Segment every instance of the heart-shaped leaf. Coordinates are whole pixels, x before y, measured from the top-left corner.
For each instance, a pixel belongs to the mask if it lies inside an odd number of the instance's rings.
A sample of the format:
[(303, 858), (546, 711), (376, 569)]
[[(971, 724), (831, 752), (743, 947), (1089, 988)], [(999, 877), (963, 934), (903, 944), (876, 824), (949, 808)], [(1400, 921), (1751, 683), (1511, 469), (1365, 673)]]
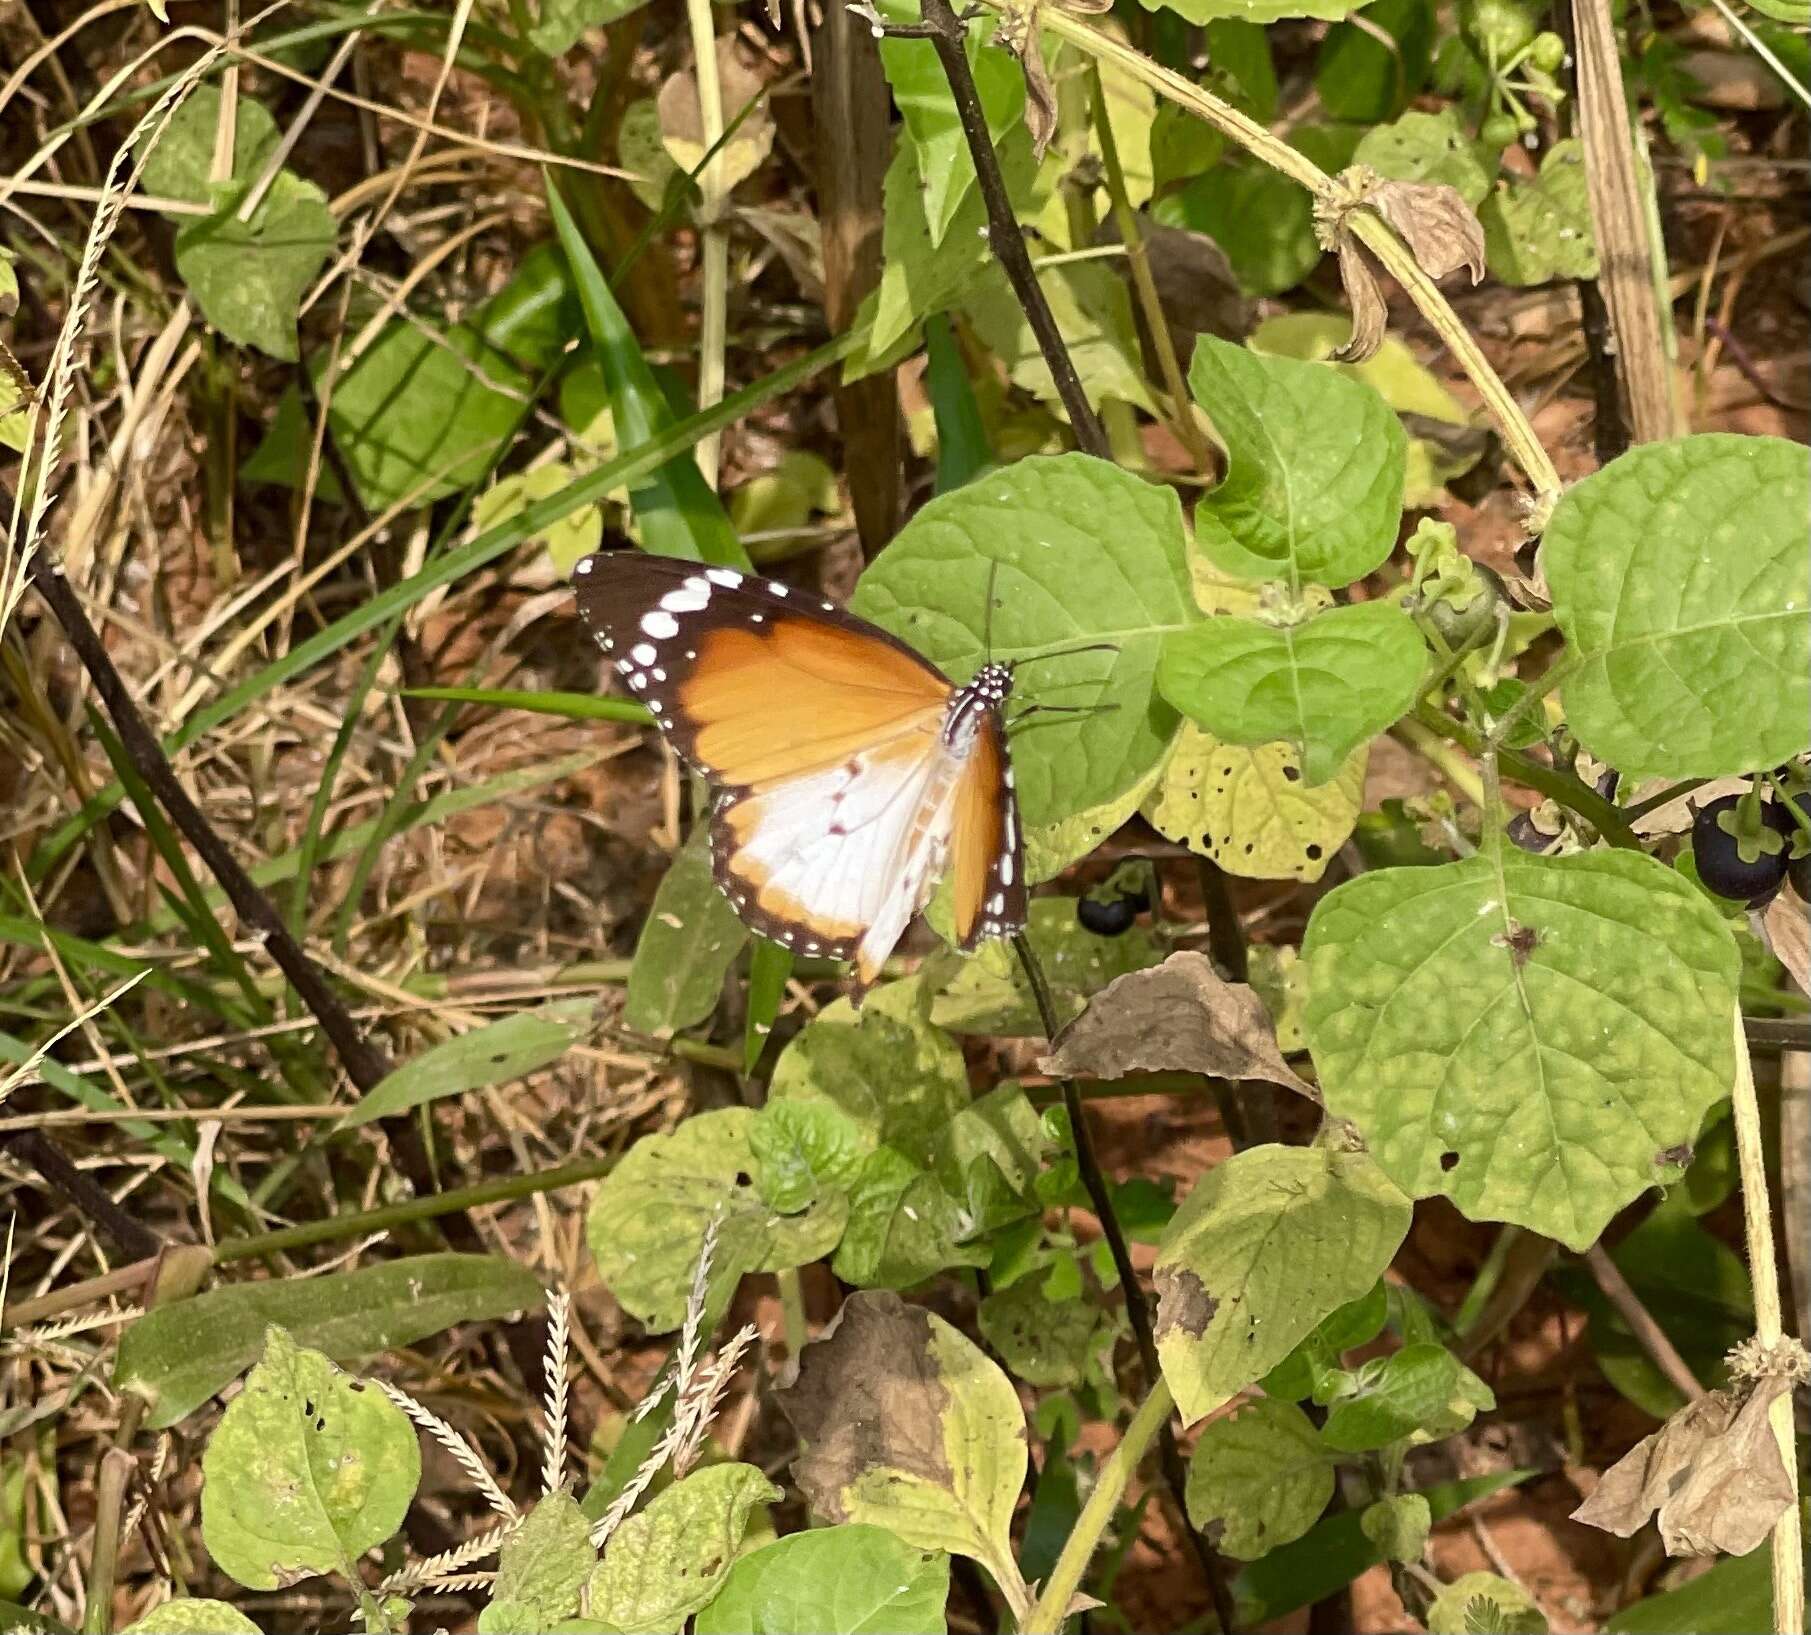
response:
[(1297, 1405), (1267, 1397), (1253, 1400), (1231, 1415), (1208, 1423), (1189, 1462), (1185, 1499), (1190, 1520), (1222, 1554), (1237, 1560), (1254, 1560), (1308, 1532), (1332, 1498), (1336, 1477), (1334, 1457), (1321, 1443), (1313, 1424)]
[(913, 1548), (885, 1529), (867, 1524), (848, 1524), (793, 1533), (738, 1559), (716, 1598), (698, 1614), (693, 1629), (701, 1635), (889, 1635), (945, 1635), (950, 1561), (944, 1552)]

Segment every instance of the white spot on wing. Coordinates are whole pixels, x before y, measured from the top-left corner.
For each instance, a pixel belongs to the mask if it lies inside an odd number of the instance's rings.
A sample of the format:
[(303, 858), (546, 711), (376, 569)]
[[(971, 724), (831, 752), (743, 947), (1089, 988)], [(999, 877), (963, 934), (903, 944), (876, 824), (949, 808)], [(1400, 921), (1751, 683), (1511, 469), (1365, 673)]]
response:
[(709, 568), (705, 574), (705, 578), (717, 585), (727, 588), (737, 588), (743, 581), (743, 575), (736, 570), (724, 568)]
[(677, 634), (678, 626), (670, 611), (657, 610), (644, 614), (639, 622), (641, 630), (647, 635), (659, 640), (667, 640)]
[(1010, 886), (1014, 877), (1014, 867), (1012, 855), (1008, 852), (1002, 856), (999, 866), (999, 881), (1002, 886)]
[(683, 585), (660, 598), (659, 607), (671, 613), (685, 613), (701, 611), (708, 605), (711, 594), (709, 587), (701, 581), (687, 580)]
[(638, 664), (649, 665), (653, 663), (657, 656), (657, 651), (651, 643), (642, 642), (630, 649), (630, 657)]

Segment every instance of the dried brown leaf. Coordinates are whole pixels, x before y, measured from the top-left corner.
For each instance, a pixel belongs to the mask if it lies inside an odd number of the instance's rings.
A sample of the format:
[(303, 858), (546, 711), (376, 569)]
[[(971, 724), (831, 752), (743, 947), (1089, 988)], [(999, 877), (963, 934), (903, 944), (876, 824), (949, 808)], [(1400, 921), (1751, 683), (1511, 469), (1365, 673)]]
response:
[(1806, 906), (1788, 883), (1761, 914), (1761, 929), (1766, 944), (1803, 992), (1811, 993), (1811, 917)]
[[(734, 130), (717, 153), (712, 165), (724, 195), (757, 169), (771, 151), (776, 128), (767, 104), (752, 108), (738, 125), (737, 118), (765, 89), (762, 79), (739, 59), (734, 36), (726, 35), (716, 41), (724, 128)], [(688, 173), (696, 170), (708, 150), (695, 74), (689, 68), (669, 77), (658, 92), (657, 107), (662, 141), (673, 161)]]
[(1348, 341), (1333, 350), (1333, 357), (1341, 361), (1359, 363), (1373, 356), (1384, 341), (1387, 325), (1387, 307), (1372, 270), (1356, 239), (1349, 233), (1341, 232), (1338, 238), (1338, 266), (1352, 315), (1352, 328)]
[(1403, 238), (1425, 271), (1436, 280), (1462, 267), (1468, 269), (1474, 286), (1485, 271), (1485, 243), (1481, 224), (1461, 194), (1450, 185), (1383, 180), (1370, 190), (1366, 200)]
[(1056, 1052), (1040, 1061), (1040, 1070), (1057, 1076), (1113, 1079), (1144, 1071), (1184, 1070), (1234, 1080), (1258, 1079), (1281, 1085), (1318, 1101), (1318, 1093), (1284, 1063), (1267, 1010), (1251, 986), (1223, 981), (1205, 955), (1184, 950), (1158, 966), (1121, 976), (1099, 993), (1061, 1038)]
[(1041, 164), (1057, 129), (1057, 104), (1054, 89), (1040, 48), (1037, 24), (1037, 0), (1021, 11), (1007, 11), (996, 32), (995, 40), (1018, 60), (1024, 75), (1026, 90), (1025, 122), (1033, 140), (1035, 161)]
[(1573, 1513), (1573, 1519), (1628, 1538), (1655, 1515), (1668, 1553), (1674, 1555), (1746, 1554), (1763, 1542), (1780, 1514), (1793, 1499), (1793, 1489), (1768, 1417), (1771, 1404), (1792, 1382), (1783, 1374), (1760, 1377), (1744, 1387), (1710, 1393), (1676, 1413), (1658, 1432), (1646, 1438), (1606, 1472), (1592, 1496)]

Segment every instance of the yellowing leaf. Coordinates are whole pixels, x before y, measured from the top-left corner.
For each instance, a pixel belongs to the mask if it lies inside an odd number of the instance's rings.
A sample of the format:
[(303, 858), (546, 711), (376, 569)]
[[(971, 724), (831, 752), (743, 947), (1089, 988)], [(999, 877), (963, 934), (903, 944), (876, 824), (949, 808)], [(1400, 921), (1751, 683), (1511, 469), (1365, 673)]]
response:
[[(565, 463), (555, 461), (500, 480), (477, 501), (473, 509), (473, 527), (480, 532), (521, 513), (531, 505), (553, 496), (575, 480), (577, 474)], [(533, 537), (543, 542), (560, 577), (569, 577), (578, 560), (598, 549), (604, 532), (601, 508), (594, 504), (580, 507)]]
[[(715, 171), (717, 186), (724, 195), (756, 171), (772, 149), (775, 125), (767, 103), (752, 108), (737, 126), (736, 119), (766, 89), (760, 77), (742, 63), (733, 35), (725, 35), (716, 42), (724, 130), (735, 127), (698, 179), (703, 185)], [(662, 142), (673, 161), (683, 172), (696, 173), (711, 145), (706, 140), (695, 73), (688, 68), (670, 77), (660, 89), (657, 106)]]

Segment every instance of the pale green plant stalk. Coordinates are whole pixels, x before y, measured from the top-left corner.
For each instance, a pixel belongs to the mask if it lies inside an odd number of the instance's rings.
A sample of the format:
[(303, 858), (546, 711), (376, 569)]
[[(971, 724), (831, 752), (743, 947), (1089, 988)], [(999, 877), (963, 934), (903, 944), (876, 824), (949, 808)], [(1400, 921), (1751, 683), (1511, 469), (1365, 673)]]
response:
[[(700, 335), (698, 408), (706, 412), (721, 400), (724, 392), (727, 325), (728, 241), (721, 217), (725, 200), (723, 157), (716, 150), (724, 134), (724, 113), (711, 0), (687, 0), (687, 15), (693, 42), (702, 139), (708, 158), (697, 177), (702, 196), (699, 214), (703, 282)], [(720, 461), (720, 434), (714, 432), (699, 441), (695, 457), (708, 485), (716, 488)]]

